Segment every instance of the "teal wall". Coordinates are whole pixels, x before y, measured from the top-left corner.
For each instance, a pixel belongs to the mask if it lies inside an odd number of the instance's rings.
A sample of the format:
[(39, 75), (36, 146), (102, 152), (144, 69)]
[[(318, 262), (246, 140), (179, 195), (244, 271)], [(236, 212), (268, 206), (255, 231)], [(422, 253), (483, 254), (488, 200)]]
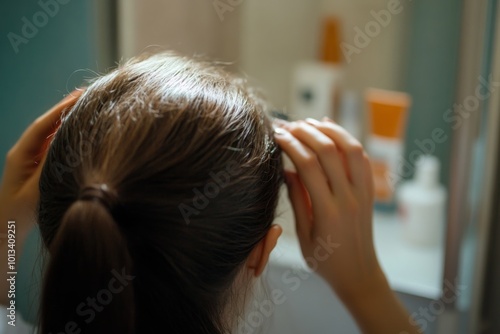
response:
[[(95, 39), (97, 35), (93, 1), (73, 0), (58, 0), (67, 4), (59, 5), (59, 11), (47, 21), (27, 43), (19, 45), (19, 52), (16, 54), (7, 36), (10, 31), (22, 35), (23, 16), (33, 23), (33, 15), (43, 10), (37, 1), (5, 1), (0, 12), (0, 164), (3, 168), (6, 153), (19, 137), (23, 131), (34, 119), (60, 100), (63, 96), (82, 83), (83, 78), (89, 78), (95, 75), (89, 70), (97, 70), (101, 65)], [(37, 285), (40, 279), (40, 267), (34, 265), (38, 257), (38, 233), (33, 232), (29, 238), (18, 268), (17, 293), (17, 304), (22, 315), (33, 322), (38, 303), (32, 296), (38, 292)], [(41, 0), (45, 3), (49, 3), (53, 0)]]
[[(427, 143), (426, 147), (441, 160), (441, 182), (447, 185), (449, 180), (450, 158), (453, 132), (451, 127), (452, 123), (442, 117), (448, 109), (452, 108), (455, 101), (456, 86), (458, 69), (459, 43), (462, 0), (420, 0), (411, 2), (414, 7), (410, 31), (410, 49), (408, 55), (406, 89), (411, 95), (413, 99), (413, 104), (409, 116), (405, 149), (405, 160), (414, 166), (410, 157), (411, 152), (423, 152), (422, 148), (416, 145), (415, 140)], [(446, 140), (434, 141), (434, 151), (429, 141), (432, 140), (432, 132), (436, 129), (442, 129), (445, 134), (437, 137), (441, 139), (446, 137)], [(407, 178), (414, 174), (406, 168), (403, 175)]]

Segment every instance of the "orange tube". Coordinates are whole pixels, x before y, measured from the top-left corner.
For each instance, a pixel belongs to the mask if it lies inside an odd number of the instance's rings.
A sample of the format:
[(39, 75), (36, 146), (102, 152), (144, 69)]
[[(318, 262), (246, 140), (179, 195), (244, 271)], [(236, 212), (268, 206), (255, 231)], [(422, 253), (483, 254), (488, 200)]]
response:
[(403, 142), (408, 110), (411, 104), (411, 97), (405, 93), (370, 88), (366, 92), (365, 97), (367, 105), (370, 132), (366, 144), (367, 150), (370, 155), (375, 184), (375, 200), (378, 207), (390, 210), (394, 209), (394, 189), (396, 184), (400, 178), (398, 174), (398, 165), (402, 157), (403, 151)]

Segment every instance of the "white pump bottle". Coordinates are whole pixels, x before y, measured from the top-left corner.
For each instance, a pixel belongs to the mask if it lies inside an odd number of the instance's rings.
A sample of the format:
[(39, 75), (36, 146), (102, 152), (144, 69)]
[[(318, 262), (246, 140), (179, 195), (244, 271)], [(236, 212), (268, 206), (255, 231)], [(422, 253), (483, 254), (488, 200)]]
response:
[(437, 246), (442, 242), (444, 235), (445, 213), (445, 208), (447, 195), (444, 187), (439, 182), (440, 161), (435, 157), (428, 155), (422, 155), (416, 163), (416, 170), (414, 179), (403, 183), (398, 190), (397, 194), (398, 210), (403, 227), (403, 234), (405, 239), (414, 244), (424, 246)]

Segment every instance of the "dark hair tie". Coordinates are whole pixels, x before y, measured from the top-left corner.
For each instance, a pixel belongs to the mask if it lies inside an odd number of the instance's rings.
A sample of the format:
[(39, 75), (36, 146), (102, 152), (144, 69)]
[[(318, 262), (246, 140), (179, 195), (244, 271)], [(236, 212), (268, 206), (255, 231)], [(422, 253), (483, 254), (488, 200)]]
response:
[(94, 200), (99, 201), (103, 205), (109, 210), (111, 210), (116, 201), (116, 196), (106, 184), (96, 184), (84, 187), (79, 193), (78, 200), (86, 200), (90, 201)]

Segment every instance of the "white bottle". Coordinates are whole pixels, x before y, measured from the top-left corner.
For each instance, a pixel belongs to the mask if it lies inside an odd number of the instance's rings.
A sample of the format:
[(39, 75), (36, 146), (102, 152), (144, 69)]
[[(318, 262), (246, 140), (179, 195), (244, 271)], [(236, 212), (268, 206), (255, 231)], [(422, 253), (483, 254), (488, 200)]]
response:
[(418, 160), (416, 164), (415, 180), (404, 182), (397, 191), (398, 210), (402, 224), (404, 238), (408, 241), (417, 245), (426, 246), (436, 246), (442, 243), (444, 235), (446, 195), (446, 190), (439, 182), (439, 175), (440, 165), (439, 161), (436, 157), (428, 155), (423, 155)]
[(321, 50), (319, 59), (315, 61), (302, 62), (296, 65), (292, 74), (291, 101), (291, 109), (293, 118), (314, 118), (319, 120), (326, 116), (337, 121), (338, 111), (340, 105), (341, 89), (344, 73), (343, 55), (340, 46), (341, 42), (340, 21), (337, 17), (325, 17), (323, 21)]
[(319, 120), (326, 116), (335, 120), (339, 102), (340, 92), (340, 88), (343, 77), (343, 70), (341, 66), (337, 65), (317, 61), (319, 62), (304, 62), (300, 63), (296, 66), (292, 76), (292, 86), (291, 90), (292, 94), (291, 106), (293, 118), (301, 119), (310, 117)]

